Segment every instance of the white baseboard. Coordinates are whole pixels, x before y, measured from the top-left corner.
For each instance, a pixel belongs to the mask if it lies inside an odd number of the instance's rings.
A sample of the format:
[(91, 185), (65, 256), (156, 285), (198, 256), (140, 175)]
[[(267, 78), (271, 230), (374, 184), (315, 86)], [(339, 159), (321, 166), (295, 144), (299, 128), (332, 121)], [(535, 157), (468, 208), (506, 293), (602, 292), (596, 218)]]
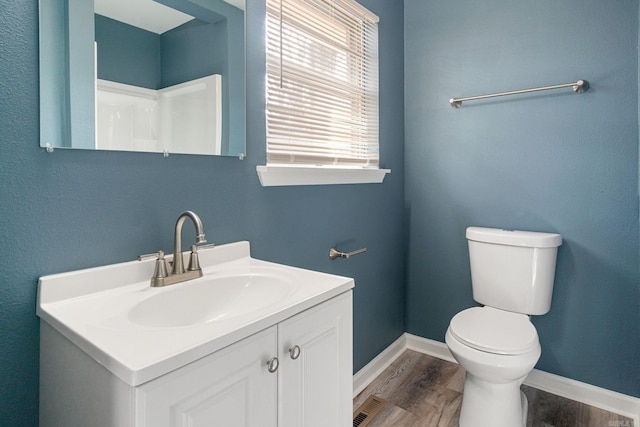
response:
[(394, 342), (379, 354), (364, 367), (357, 372), (353, 377), (353, 397), (355, 397), (394, 361), (407, 349), (405, 333)]
[[(628, 417), (633, 419), (635, 427), (640, 427), (640, 398), (637, 398), (557, 375), (534, 369), (525, 379), (524, 384), (547, 392), (596, 407)], [(405, 333), (369, 363), (354, 375), (354, 397), (358, 394), (407, 349), (413, 350), (455, 363), (457, 363), (445, 343), (416, 336), (411, 334)]]
[(424, 338), (407, 333), (405, 333), (407, 344), (407, 349), (413, 350), (421, 353), (430, 355), (450, 362), (457, 363), (446, 344), (442, 342)]
[(599, 408), (631, 418), (632, 418), (636, 427), (640, 426), (640, 399), (620, 393), (550, 373), (534, 369), (525, 379), (524, 384), (547, 392)]

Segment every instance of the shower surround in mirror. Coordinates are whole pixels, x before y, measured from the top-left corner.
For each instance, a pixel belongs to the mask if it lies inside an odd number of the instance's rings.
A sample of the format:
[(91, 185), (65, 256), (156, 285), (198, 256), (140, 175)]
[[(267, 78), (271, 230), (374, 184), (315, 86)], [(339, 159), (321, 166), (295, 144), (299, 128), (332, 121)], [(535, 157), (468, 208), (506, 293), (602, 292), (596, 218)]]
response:
[[(113, 0), (90, 2), (83, 0), (40, 0), (40, 39), (41, 147), (214, 155), (245, 156), (244, 15), (243, 3), (234, 5), (222, 0)], [(208, 78), (217, 75), (215, 82)]]
[[(221, 75), (213, 75), (158, 90), (149, 89), (98, 79), (97, 84), (96, 149), (154, 152), (221, 155)], [(174, 142), (178, 142), (180, 146), (175, 146)]]

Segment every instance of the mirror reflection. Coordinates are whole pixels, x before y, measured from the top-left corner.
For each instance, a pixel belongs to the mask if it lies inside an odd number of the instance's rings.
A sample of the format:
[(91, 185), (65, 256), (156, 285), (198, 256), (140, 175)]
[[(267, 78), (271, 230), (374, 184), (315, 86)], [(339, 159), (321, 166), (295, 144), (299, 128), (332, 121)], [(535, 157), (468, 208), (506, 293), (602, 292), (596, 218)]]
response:
[(95, 0), (95, 5), (85, 0), (40, 0), (41, 146), (46, 147), (243, 156), (245, 151), (244, 19), (244, 0)]

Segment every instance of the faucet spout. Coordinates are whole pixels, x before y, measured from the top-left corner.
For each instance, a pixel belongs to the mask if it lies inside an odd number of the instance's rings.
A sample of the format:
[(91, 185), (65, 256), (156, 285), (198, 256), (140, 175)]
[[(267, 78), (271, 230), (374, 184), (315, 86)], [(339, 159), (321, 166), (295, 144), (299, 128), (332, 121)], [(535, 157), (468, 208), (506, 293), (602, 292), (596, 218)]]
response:
[(190, 218), (194, 224), (196, 231), (196, 243), (207, 243), (203, 229), (202, 223), (198, 215), (191, 211), (185, 211), (178, 218), (175, 229), (174, 252), (173, 261), (172, 274), (181, 274), (185, 273), (184, 263), (182, 255), (182, 250), (181, 246), (182, 242), (182, 228), (184, 223), (187, 218)]

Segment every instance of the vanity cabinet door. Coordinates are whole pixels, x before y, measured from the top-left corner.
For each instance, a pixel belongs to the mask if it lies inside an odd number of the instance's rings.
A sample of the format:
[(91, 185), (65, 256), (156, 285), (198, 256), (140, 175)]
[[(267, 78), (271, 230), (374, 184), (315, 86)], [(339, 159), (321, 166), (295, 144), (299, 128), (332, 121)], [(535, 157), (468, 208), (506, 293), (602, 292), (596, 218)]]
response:
[(280, 414), (279, 427), (346, 427), (352, 425), (352, 292), (350, 291), (279, 323), (279, 353), (280, 367), (278, 371), (280, 386), (279, 410)]
[(277, 423), (277, 374), (268, 372), (267, 361), (277, 355), (277, 327), (273, 326), (221, 350), (213, 354), (139, 387), (136, 391), (136, 425), (148, 427), (210, 427), (214, 426), (227, 427), (275, 427)]

